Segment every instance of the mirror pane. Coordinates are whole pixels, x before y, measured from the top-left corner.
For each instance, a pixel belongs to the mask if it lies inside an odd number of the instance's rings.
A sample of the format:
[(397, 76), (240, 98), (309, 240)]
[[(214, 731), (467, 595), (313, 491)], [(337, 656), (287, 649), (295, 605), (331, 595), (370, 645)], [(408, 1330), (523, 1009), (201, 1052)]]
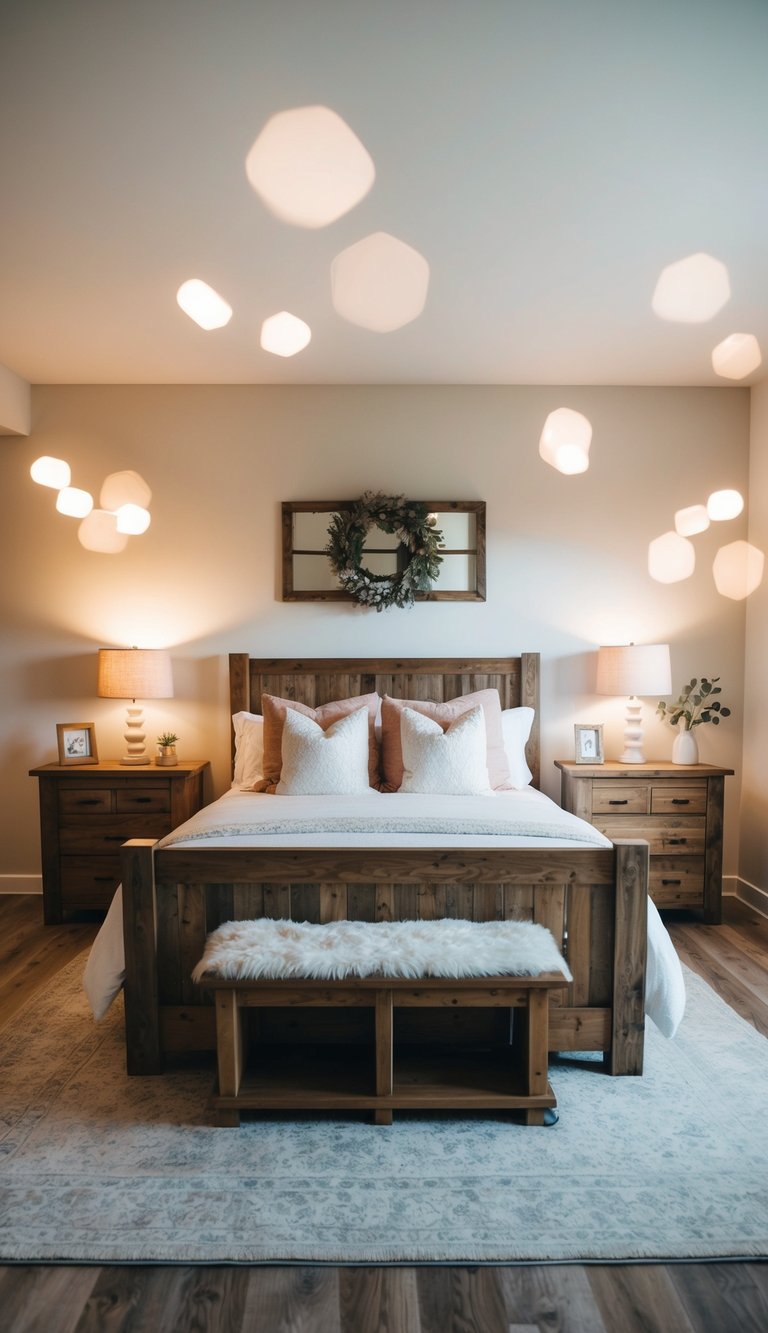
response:
[(434, 585), (437, 591), (474, 591), (476, 587), (476, 557), (463, 555), (447, 555), (443, 557), (439, 576)]
[(447, 548), (463, 550), (474, 550), (476, 546), (476, 517), (474, 513), (443, 512), (435, 511), (437, 518), (437, 527), (443, 532), (443, 545)]
[(295, 592), (305, 592), (326, 591), (339, 588), (338, 579), (331, 569), (328, 559), (324, 555), (306, 554), (293, 554), (293, 587)]
[(328, 541), (328, 526), (332, 515), (328, 510), (316, 512), (296, 512), (293, 516), (293, 545), (295, 550), (314, 551), (322, 551)]

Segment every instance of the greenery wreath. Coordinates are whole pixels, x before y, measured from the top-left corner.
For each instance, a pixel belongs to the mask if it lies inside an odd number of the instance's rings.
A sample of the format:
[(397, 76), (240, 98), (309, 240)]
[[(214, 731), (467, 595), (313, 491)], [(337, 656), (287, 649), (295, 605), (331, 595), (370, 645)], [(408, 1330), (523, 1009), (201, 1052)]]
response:
[[(437, 578), (442, 558), (438, 552), (443, 533), (436, 527), (436, 518), (423, 503), (407, 501), (403, 496), (388, 496), (368, 491), (345, 509), (334, 514), (328, 529), (329, 541), (325, 551), (342, 586), (360, 604), (381, 611), (393, 606), (406, 607), (414, 603), (416, 593), (428, 591), (432, 582)], [(392, 575), (374, 575), (362, 563), (365, 540), (372, 526), (397, 537), (409, 556), (408, 563), (402, 571)]]

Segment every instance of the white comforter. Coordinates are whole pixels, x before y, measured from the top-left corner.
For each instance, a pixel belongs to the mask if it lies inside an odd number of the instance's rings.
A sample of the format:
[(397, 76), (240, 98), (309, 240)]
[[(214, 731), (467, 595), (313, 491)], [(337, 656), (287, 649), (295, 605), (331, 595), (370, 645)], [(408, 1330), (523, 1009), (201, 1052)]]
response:
[[(232, 790), (161, 840), (161, 847), (375, 847), (384, 845), (392, 847), (609, 847), (611, 842), (589, 824), (564, 811), (541, 792), (528, 788), (469, 798), (374, 792), (362, 796), (278, 797)], [(686, 1003), (682, 970), (669, 936), (652, 902), (648, 899), (648, 957), (646, 979), (646, 1011), (666, 1036), (674, 1036)], [(103, 1017), (122, 985), (124, 974), (121, 893), (119, 889), (89, 956), (83, 981), (95, 1018)]]

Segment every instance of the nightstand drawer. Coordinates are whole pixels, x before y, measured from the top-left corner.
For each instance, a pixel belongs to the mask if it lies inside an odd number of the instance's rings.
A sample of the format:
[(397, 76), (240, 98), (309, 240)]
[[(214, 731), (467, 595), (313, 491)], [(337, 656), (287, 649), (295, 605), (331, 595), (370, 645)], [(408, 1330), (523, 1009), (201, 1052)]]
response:
[(706, 814), (707, 790), (705, 782), (681, 786), (669, 783), (662, 786), (651, 786), (651, 814), (673, 814), (677, 813)]
[(593, 814), (611, 813), (616, 814), (647, 814), (649, 806), (649, 789), (647, 785), (633, 786), (625, 782), (610, 784), (602, 782), (592, 784), (592, 808)]
[(87, 820), (61, 827), (59, 843), (62, 854), (76, 854), (92, 856), (117, 855), (122, 844), (132, 837), (161, 837), (170, 831), (168, 818), (163, 815), (152, 815), (140, 820), (134, 814), (98, 821), (93, 824)]
[(112, 789), (102, 787), (92, 788), (78, 788), (69, 789), (61, 788), (58, 793), (58, 803), (60, 815), (77, 814), (97, 815), (103, 813), (112, 813)]
[(704, 886), (705, 860), (703, 856), (674, 857), (660, 856), (652, 856), (650, 862), (649, 885), (650, 895), (657, 906), (695, 906), (701, 904)]
[(705, 822), (702, 818), (676, 819), (648, 816), (642, 819), (613, 815), (596, 817), (593, 821), (594, 826), (612, 840), (621, 839), (642, 839), (649, 842), (651, 855), (704, 855), (706, 845)]
[(62, 905), (69, 908), (104, 908), (108, 906), (120, 880), (119, 856), (115, 855), (100, 857), (82, 857), (62, 856), (60, 866)]
[(142, 812), (170, 812), (170, 792), (168, 788), (160, 788), (148, 786), (144, 788), (138, 787), (116, 791), (116, 809), (118, 813)]

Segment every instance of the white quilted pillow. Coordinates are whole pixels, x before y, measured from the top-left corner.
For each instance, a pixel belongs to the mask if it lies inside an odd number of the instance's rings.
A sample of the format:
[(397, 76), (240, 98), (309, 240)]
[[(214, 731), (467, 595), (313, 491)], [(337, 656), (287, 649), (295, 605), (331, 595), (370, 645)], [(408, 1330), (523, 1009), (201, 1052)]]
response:
[(335, 722), (325, 730), (311, 718), (293, 709), (287, 709), (282, 734), (282, 762), (281, 777), (275, 790), (278, 795), (352, 794), (369, 792), (368, 755), (369, 716), (367, 707), (362, 707)]
[(438, 722), (405, 706), (401, 716), (401, 741), (403, 760), (403, 780), (399, 791), (451, 795), (486, 794), (491, 790), (486, 759), (486, 728), (482, 707), (473, 708), (450, 724), (445, 732)]

